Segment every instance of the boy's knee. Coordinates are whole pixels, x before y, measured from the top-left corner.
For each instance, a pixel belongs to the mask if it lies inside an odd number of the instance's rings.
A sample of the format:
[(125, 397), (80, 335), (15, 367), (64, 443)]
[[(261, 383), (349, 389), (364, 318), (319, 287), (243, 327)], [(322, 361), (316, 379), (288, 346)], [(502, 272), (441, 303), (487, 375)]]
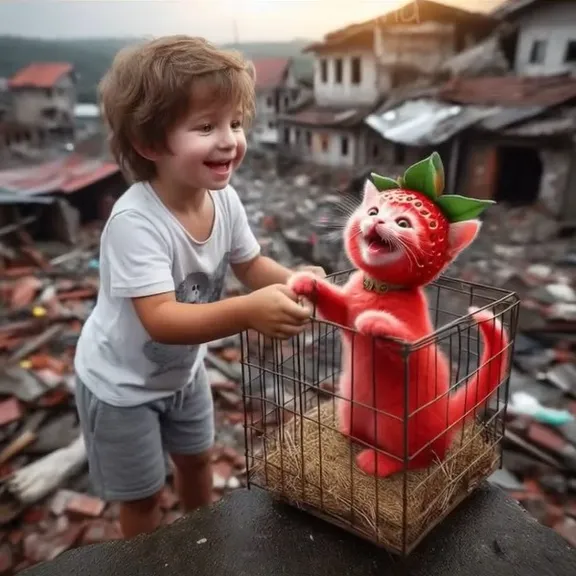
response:
[(141, 499), (123, 502), (122, 501), (121, 505), (124, 509), (142, 514), (150, 513), (160, 506), (160, 502), (162, 491), (160, 491), (152, 495)]

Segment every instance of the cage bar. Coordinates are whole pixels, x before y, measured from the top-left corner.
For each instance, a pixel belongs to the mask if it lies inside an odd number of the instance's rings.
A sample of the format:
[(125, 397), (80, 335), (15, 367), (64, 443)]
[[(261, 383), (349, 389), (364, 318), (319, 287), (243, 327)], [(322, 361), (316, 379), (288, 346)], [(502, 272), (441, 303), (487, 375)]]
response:
[[(370, 415), (374, 417), (373, 430), (379, 431), (379, 417), (389, 423), (403, 427), (403, 453), (387, 453), (388, 458), (398, 460), (399, 471), (386, 479), (363, 473), (356, 461), (357, 454), (368, 447), (385, 454), (381, 447), (375, 447), (358, 437), (351, 439), (339, 430), (338, 410), (344, 401), (337, 387), (341, 368), (342, 334), (348, 332), (350, 346), (354, 346), (358, 335), (354, 330), (328, 322), (314, 316), (305, 332), (289, 340), (276, 340), (251, 331), (242, 333), (242, 356), (247, 478), (248, 486), (265, 489), (279, 499), (322, 518), (397, 554), (405, 556), (485, 479), (501, 465), (511, 360), (519, 312), (519, 300), (516, 293), (442, 276), (426, 288), (435, 331), (418, 342), (407, 344), (373, 338), (373, 359), (384, 352), (382, 346), (395, 346), (385, 351), (401, 355), (404, 368), (404, 403), (401, 413), (383, 413), (365, 403), (351, 399), (352, 429), (356, 412), (366, 424)], [(476, 407), (465, 425), (458, 425), (448, 452), (443, 459), (418, 470), (409, 470), (409, 464), (443, 442), (444, 432), (410, 453), (420, 415), (442, 397), (438, 394), (430, 401), (411, 412), (407, 381), (409, 377), (421, 378), (414, 370), (422, 368), (412, 360), (420, 350), (420, 359), (429, 357), (430, 367), (420, 371), (429, 376), (434, 369), (434, 356), (427, 351), (436, 343), (451, 363), (450, 394), (478, 373), (482, 349), (478, 326), (467, 311), (470, 306), (491, 310), (507, 331), (510, 342), (502, 354), (508, 354), (508, 367), (491, 396)], [(352, 270), (331, 275), (328, 279), (337, 284), (344, 284)], [(351, 366), (352, 378), (363, 378), (357, 374)], [(373, 388), (374, 395), (386, 392)], [(495, 356), (489, 362), (499, 362)]]

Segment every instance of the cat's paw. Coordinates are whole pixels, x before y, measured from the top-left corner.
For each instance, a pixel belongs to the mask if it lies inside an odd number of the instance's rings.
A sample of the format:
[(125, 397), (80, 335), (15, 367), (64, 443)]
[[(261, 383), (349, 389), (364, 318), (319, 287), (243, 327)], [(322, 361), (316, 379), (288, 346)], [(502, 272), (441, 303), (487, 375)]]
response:
[(309, 272), (297, 272), (290, 277), (287, 283), (288, 287), (296, 294), (300, 296), (310, 297), (316, 292), (317, 288), (318, 277)]
[(396, 317), (386, 312), (378, 311), (366, 311), (358, 315), (355, 322), (355, 328), (359, 333), (370, 336), (393, 337), (397, 337), (400, 322)]
[(403, 464), (401, 461), (391, 458), (372, 449), (366, 449), (359, 453), (356, 458), (356, 462), (361, 471), (368, 475), (375, 476), (382, 478), (390, 476), (403, 470)]

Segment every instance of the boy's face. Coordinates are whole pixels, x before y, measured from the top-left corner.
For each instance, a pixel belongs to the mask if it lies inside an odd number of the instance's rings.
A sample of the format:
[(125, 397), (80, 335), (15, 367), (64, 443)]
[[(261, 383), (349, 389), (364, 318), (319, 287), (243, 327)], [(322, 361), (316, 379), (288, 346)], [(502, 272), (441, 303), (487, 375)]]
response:
[(167, 136), (168, 151), (156, 159), (159, 172), (166, 174), (180, 184), (195, 189), (223, 189), (229, 182), (232, 172), (243, 160), (246, 150), (246, 140), (242, 122), (242, 113), (234, 107), (215, 106), (210, 108), (196, 109), (181, 121)]

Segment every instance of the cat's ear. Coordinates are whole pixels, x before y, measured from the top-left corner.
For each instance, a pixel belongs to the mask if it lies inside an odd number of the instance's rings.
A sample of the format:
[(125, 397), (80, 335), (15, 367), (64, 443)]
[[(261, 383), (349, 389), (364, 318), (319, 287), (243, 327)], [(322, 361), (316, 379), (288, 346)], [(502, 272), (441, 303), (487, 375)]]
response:
[(473, 219), (450, 224), (449, 229), (449, 256), (450, 260), (454, 259), (472, 243), (476, 237), (480, 229), (482, 224), (480, 220)]
[(375, 185), (368, 179), (364, 185), (363, 194), (363, 204), (372, 204), (378, 200), (379, 192)]

